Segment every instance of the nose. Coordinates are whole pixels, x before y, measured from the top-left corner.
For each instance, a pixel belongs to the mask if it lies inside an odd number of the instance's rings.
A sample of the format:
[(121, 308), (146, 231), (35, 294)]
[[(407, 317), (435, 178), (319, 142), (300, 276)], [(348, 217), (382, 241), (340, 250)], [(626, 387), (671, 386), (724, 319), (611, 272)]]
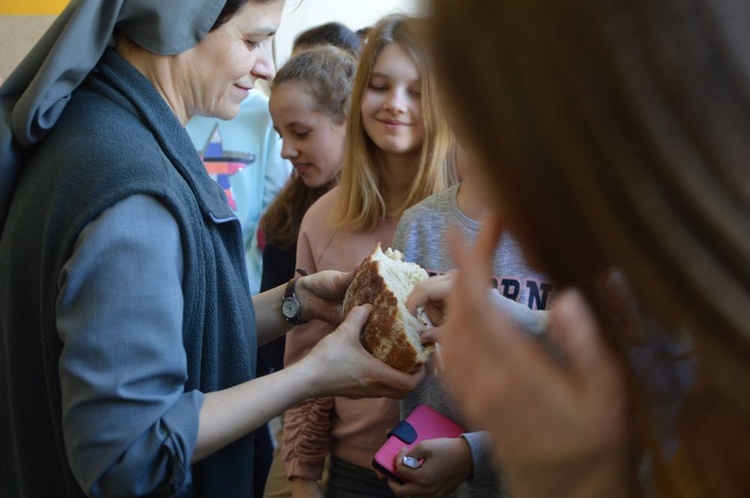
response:
[(282, 145), (281, 154), (280, 154), (282, 158), (287, 160), (291, 160), (295, 158), (299, 155), (298, 152), (290, 140), (282, 139)]
[(271, 81), (275, 75), (275, 66), (271, 50), (271, 41), (264, 41), (258, 48), (258, 55), (256, 60), (251, 69), (251, 73), (254, 77), (268, 81)]
[(395, 113), (405, 113), (407, 109), (406, 100), (400, 91), (394, 88), (389, 94), (384, 104), (384, 107), (387, 111)]

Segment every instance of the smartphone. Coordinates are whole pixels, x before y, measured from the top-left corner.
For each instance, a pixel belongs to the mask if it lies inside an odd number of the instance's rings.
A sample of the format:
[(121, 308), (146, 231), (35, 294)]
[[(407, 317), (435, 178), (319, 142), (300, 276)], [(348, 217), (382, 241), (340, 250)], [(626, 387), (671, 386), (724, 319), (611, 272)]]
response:
[(374, 468), (400, 484), (404, 484), (406, 480), (397, 474), (395, 460), (400, 450), (404, 447), (410, 448), (425, 440), (443, 438), (456, 438), (467, 431), (458, 424), (425, 404), (417, 406), (409, 416), (398, 424), (389, 432), (387, 442), (376, 452), (372, 463)]

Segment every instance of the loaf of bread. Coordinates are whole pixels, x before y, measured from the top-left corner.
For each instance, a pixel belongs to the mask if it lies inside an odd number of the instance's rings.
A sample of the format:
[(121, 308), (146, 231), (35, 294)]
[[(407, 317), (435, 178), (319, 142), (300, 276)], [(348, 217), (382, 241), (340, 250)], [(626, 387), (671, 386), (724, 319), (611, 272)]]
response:
[(364, 347), (370, 354), (396, 369), (409, 373), (414, 373), (425, 363), (431, 351), (420, 343), (420, 335), (427, 327), (423, 321), (410, 314), (405, 305), (406, 300), (413, 288), (418, 282), (428, 278), (427, 272), (417, 264), (403, 261), (403, 253), (389, 248), (383, 252), (380, 243), (358, 268), (345, 296), (343, 307), (344, 317), (353, 307), (366, 303), (371, 303), (373, 308), (361, 335), (361, 341)]

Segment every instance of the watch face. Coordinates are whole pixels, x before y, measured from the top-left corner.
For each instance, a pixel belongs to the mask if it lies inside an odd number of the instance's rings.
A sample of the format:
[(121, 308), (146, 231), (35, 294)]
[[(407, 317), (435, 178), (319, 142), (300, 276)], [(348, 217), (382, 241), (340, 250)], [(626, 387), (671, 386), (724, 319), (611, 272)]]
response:
[(299, 306), (297, 302), (293, 299), (288, 298), (283, 300), (282, 305), (282, 312), (285, 317), (290, 318), (295, 318), (299, 311)]

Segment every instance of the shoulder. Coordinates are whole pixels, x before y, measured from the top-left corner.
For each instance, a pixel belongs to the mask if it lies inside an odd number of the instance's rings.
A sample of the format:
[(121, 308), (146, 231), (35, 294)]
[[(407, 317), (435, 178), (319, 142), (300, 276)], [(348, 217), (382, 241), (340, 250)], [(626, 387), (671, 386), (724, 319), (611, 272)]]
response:
[(451, 192), (452, 188), (427, 197), (413, 206), (404, 211), (400, 221), (399, 226), (408, 226), (417, 222), (422, 223), (428, 219), (439, 218), (444, 218), (445, 214), (451, 211)]
[(306, 213), (304, 218), (319, 221), (330, 218), (333, 210), (337, 208), (341, 192), (340, 188), (337, 186), (322, 196), (310, 206)]
[(158, 170), (155, 166), (160, 163), (166, 166), (168, 160), (153, 133), (135, 116), (118, 105), (108, 103), (106, 99), (91, 92), (77, 99), (73, 99), (50, 134), (40, 145), (40, 152), (49, 155), (48, 159), (66, 169), (73, 168), (87, 170), (94, 178), (108, 171), (113, 172), (117, 170), (114, 165), (127, 164), (130, 171), (139, 168), (147, 175), (156, 175)]
[(415, 216), (425, 213), (434, 212), (436, 208), (449, 209), (451, 204), (451, 200), (452, 192), (455, 188), (455, 186), (449, 189), (432, 195), (427, 197), (405, 211), (404, 215)]
[(333, 215), (332, 213), (338, 203), (339, 193), (338, 187), (336, 187), (325, 194), (312, 204), (305, 213), (302, 220), (299, 233), (299, 240), (305, 239), (325, 237), (329, 234), (335, 232)]

